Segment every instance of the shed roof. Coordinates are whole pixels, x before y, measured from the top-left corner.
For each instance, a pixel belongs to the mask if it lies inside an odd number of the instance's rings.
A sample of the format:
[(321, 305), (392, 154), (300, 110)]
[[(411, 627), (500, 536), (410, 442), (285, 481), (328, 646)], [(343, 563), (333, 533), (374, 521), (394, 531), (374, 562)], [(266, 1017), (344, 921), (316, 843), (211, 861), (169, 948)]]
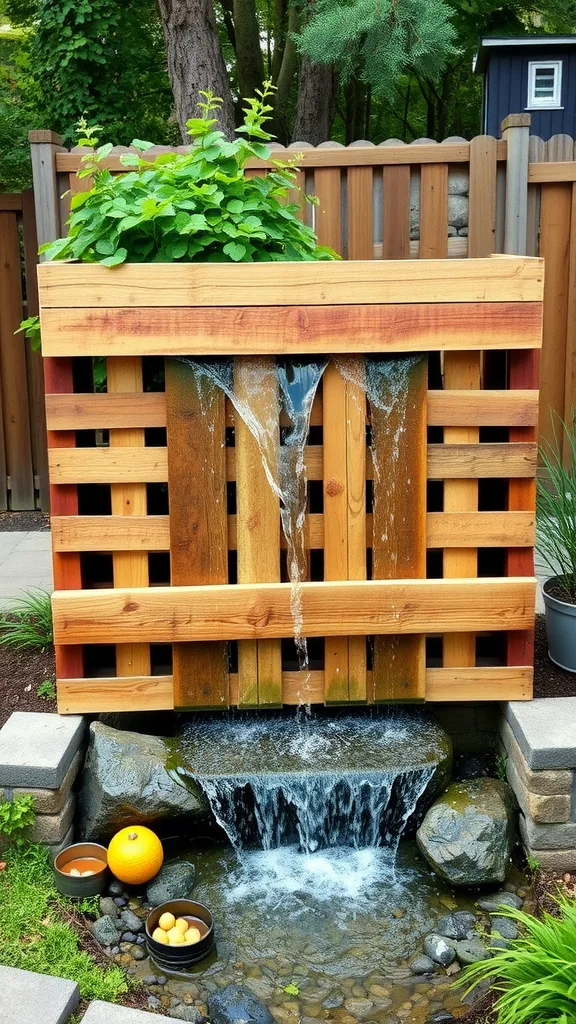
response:
[(576, 35), (549, 35), (531, 35), (504, 37), (482, 37), (478, 51), (475, 57), (473, 69), (475, 73), (483, 73), (486, 69), (489, 57), (494, 50), (521, 47), (526, 47), (535, 49), (543, 47), (554, 47), (563, 48), (576, 46)]

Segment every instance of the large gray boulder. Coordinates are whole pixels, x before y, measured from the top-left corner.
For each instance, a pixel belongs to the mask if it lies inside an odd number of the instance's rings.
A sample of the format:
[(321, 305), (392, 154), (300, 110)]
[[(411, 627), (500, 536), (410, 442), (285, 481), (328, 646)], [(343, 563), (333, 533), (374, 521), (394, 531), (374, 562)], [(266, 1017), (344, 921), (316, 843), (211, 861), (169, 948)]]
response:
[(152, 824), (167, 818), (182, 817), (192, 818), (206, 815), (208, 808), (207, 801), (199, 788), (190, 779), (186, 788), (175, 780), (166, 770), (167, 750), (161, 738), (111, 728), (95, 721), (90, 728), (89, 746), (82, 778), (80, 798), (80, 838), (88, 840), (110, 837), (117, 829), (133, 823)]
[(515, 803), (512, 791), (504, 782), (489, 777), (462, 782), (452, 783), (427, 812), (416, 836), (419, 849), (434, 871), (444, 880), (455, 886), (478, 886), (504, 881), (516, 836)]
[(247, 988), (232, 984), (219, 991), (210, 995), (208, 999), (208, 1013), (211, 1024), (274, 1024), (274, 1019), (266, 1006)]

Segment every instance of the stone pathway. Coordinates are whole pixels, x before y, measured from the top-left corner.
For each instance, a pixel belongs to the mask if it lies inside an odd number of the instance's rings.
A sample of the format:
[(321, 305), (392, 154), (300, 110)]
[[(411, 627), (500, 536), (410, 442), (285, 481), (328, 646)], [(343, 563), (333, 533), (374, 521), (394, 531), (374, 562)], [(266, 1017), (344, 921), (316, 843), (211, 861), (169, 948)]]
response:
[(0, 533), (0, 611), (13, 607), (15, 599), (21, 598), (24, 592), (32, 588), (53, 591), (53, 582), (51, 560), (51, 536), (49, 531), (31, 531), (27, 532), (8, 531)]

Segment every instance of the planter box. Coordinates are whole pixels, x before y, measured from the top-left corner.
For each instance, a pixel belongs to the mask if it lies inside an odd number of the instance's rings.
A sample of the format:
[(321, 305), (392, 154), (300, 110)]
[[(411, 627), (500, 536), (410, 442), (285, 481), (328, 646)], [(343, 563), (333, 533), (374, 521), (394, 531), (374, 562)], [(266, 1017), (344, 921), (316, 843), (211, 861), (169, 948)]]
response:
[[(333, 703), (395, 701), (524, 699), (532, 695), (531, 638), (534, 614), (533, 558), (537, 404), (537, 350), (541, 343), (543, 263), (536, 259), (511, 257), (490, 259), (239, 265), (131, 265), (109, 270), (96, 265), (44, 264), (38, 269), (46, 376), (55, 578), (54, 613), (60, 712), (279, 705), (304, 701)], [(256, 441), (221, 390), (201, 394), (188, 365), (170, 357), (233, 357), (236, 388), (247, 387), (255, 356), (269, 368), (276, 357), (323, 355), (355, 358), (354, 374), (342, 374), (331, 360), (312, 408), (311, 430), (304, 456), (310, 488), (306, 533), (308, 580), (301, 587), (302, 635), (312, 639), (310, 672), (297, 671), (285, 643), (294, 633), (278, 499), (267, 483)], [(361, 383), (367, 357), (415, 353), (398, 402), (368, 400)], [(264, 382), (252, 397), (262, 412), (276, 408), (276, 396)], [(94, 357), (100, 377), (106, 360), (106, 391), (93, 391)]]

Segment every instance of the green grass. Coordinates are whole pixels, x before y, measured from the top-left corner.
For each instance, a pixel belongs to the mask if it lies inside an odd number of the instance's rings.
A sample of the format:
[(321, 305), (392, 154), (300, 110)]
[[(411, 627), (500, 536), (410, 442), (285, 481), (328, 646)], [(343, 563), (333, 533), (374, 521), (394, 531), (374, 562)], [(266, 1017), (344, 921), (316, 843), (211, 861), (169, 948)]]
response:
[[(79, 934), (64, 918), (74, 904), (56, 892), (48, 852), (38, 845), (21, 843), (5, 852), (6, 867), (0, 874), (0, 964), (77, 981), (82, 999), (98, 999), (116, 1003), (128, 989), (126, 976), (119, 966), (101, 967), (89, 953), (80, 948)], [(89, 912), (96, 905), (87, 901), (84, 910)]]
[(502, 909), (502, 915), (519, 922), (526, 931), (505, 950), (494, 950), (491, 958), (465, 968), (462, 978), (471, 990), (480, 980), (490, 979), (492, 990), (501, 993), (495, 1005), (498, 1024), (576, 1024), (576, 902), (563, 897), (558, 897), (559, 917), (546, 913), (539, 919), (513, 908)]
[(12, 647), (18, 650), (25, 649), (44, 651), (53, 644), (53, 625), (50, 593), (40, 590), (30, 590), (22, 598), (15, 601), (14, 606), (7, 614), (0, 617), (0, 646)]
[(54, 680), (44, 680), (37, 688), (36, 692), (38, 697), (46, 701), (56, 700), (57, 696), (56, 686)]

